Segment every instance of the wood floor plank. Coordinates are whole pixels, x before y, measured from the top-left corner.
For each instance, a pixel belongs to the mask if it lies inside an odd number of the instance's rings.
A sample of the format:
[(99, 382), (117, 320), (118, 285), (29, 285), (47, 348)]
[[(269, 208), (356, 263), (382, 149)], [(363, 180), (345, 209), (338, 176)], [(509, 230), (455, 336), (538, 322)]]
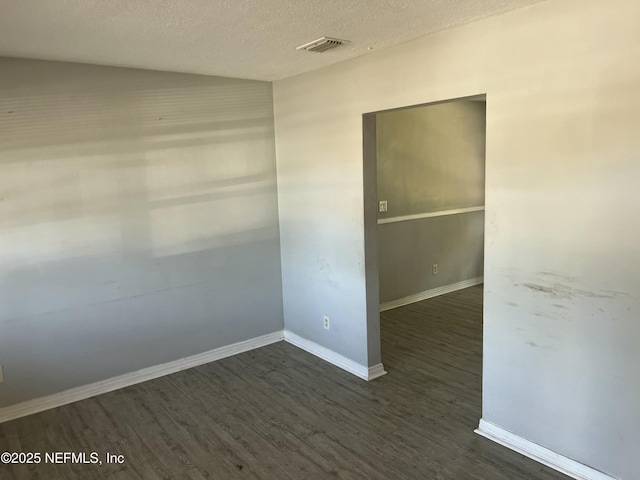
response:
[(90, 452), (123, 454), (127, 461), (122, 465), (0, 465), (1, 479), (248, 479), (345, 479), (550, 480), (568, 478), (473, 433), (481, 414), (482, 332), (482, 285), (384, 312), (381, 316), (382, 356), (388, 375), (369, 383), (359, 379), (291, 345), (282, 342), (236, 356), (0, 425), (0, 451), (45, 452)]

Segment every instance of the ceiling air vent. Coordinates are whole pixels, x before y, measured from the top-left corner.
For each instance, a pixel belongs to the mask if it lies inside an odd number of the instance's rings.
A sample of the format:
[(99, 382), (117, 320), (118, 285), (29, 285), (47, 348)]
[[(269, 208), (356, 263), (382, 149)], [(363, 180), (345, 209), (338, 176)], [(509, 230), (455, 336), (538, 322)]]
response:
[(348, 43), (350, 41), (337, 39), (329, 37), (322, 37), (318, 39), (303, 45), (298, 46), (295, 50), (304, 50), (321, 53), (327, 50), (335, 48)]

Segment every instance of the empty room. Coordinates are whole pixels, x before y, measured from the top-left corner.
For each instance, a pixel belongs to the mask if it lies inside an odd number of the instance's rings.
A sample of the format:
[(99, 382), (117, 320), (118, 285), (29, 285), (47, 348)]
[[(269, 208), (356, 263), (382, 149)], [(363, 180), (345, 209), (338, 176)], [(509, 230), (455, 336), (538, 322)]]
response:
[[(256, 2), (76, 0), (64, 2), (0, 0), (0, 479), (242, 479), (533, 479), (632, 480), (640, 478), (640, 224), (635, 220), (640, 203), (640, 3), (558, 0)], [(402, 118), (433, 107), (469, 109), (474, 118), (454, 112), (424, 120)], [(432, 148), (434, 139), (447, 139), (446, 148)], [(413, 144), (429, 147), (411, 154)]]

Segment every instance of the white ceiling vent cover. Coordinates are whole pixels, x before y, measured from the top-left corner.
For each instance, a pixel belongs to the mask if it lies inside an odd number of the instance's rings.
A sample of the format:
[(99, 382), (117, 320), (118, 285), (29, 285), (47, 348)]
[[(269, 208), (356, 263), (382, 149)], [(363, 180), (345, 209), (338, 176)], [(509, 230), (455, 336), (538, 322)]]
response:
[(350, 43), (349, 41), (328, 37), (322, 37), (318, 39), (303, 45), (298, 46), (295, 50), (305, 50), (313, 52), (321, 53), (327, 50), (335, 48), (341, 46), (341, 45)]

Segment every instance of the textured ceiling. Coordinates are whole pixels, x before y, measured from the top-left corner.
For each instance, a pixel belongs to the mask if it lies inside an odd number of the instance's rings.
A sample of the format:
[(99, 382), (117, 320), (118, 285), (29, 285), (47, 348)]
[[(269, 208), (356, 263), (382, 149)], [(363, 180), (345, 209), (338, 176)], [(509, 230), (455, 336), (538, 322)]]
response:
[[(0, 55), (6, 56), (67, 61), (267, 80), (281, 79), (369, 53), (369, 48), (381, 49), (432, 33), (542, 1), (539, 0), (202, 0), (0, 0)], [(322, 36), (328, 36), (351, 40), (350, 44), (322, 54), (294, 50), (297, 46)]]

